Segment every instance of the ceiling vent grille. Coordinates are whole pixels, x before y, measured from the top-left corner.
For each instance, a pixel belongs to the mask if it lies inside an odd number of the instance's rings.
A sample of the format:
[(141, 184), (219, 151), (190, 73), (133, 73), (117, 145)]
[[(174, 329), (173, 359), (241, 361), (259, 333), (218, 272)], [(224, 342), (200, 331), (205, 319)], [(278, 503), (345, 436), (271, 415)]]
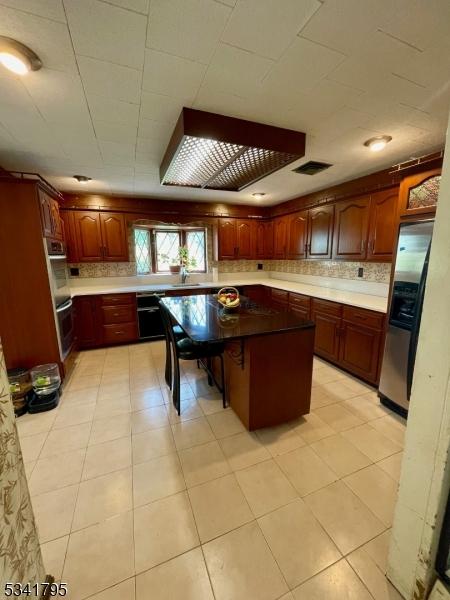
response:
[(310, 175), (314, 175), (323, 171), (331, 167), (332, 164), (322, 162), (314, 161), (310, 161), (292, 170), (293, 172), (301, 174)]
[(303, 157), (305, 148), (305, 137), (304, 133), (188, 108), (183, 108), (160, 167), (160, 178), (162, 185), (178, 186), (231, 191), (238, 191), (281, 168)]

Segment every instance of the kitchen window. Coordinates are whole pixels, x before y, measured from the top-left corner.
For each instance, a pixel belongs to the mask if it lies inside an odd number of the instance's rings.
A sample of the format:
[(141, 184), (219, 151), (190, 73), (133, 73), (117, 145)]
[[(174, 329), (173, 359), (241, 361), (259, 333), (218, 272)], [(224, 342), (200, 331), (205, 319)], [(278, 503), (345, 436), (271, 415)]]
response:
[(178, 264), (178, 255), (180, 247), (186, 247), (190, 258), (194, 264), (189, 268), (189, 272), (195, 273), (206, 272), (206, 230), (202, 228), (177, 228), (173, 227), (157, 228), (134, 227), (134, 236), (137, 275), (142, 275), (154, 273), (169, 273), (171, 264)]

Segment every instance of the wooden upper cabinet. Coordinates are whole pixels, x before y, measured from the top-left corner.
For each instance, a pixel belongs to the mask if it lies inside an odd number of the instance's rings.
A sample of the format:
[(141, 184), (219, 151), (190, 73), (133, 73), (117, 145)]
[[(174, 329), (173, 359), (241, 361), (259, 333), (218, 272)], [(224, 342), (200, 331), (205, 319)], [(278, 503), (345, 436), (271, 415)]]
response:
[(273, 233), (274, 237), (274, 250), (273, 254), (274, 258), (282, 259), (286, 258), (287, 217), (279, 217), (274, 220), (274, 229)]
[(342, 259), (361, 260), (365, 260), (367, 255), (367, 243), (369, 219), (370, 201), (370, 197), (366, 196), (361, 198), (356, 198), (336, 204), (336, 212), (334, 233), (333, 258)]
[(63, 238), (63, 226), (60, 214), (59, 205), (58, 201), (52, 198), (51, 201), (52, 228), (52, 236), (57, 239), (62, 240)]
[(394, 246), (396, 241), (398, 225), (398, 188), (381, 191), (373, 194), (371, 198), (369, 230), (367, 250), (367, 260), (376, 261), (388, 261), (392, 260)]
[(434, 214), (438, 198), (441, 175), (441, 169), (438, 168), (404, 178), (400, 185), (399, 199), (400, 203), (400, 216), (404, 216), (422, 214)]
[(273, 221), (257, 221), (254, 226), (254, 232), (255, 242), (254, 255), (256, 259), (269, 259), (273, 257), (274, 245), (273, 225)]
[(99, 262), (103, 261), (103, 251), (102, 236), (100, 220), (100, 213), (92, 211), (84, 211), (82, 212), (74, 211), (74, 232), (76, 240), (77, 252), (78, 258), (80, 262)]
[(61, 220), (59, 210), (59, 204), (57, 200), (38, 187), (38, 195), (41, 217), (41, 221), (43, 236), (46, 237), (62, 240), (63, 238), (63, 233)]
[(307, 254), (308, 258), (313, 258), (322, 259), (331, 258), (332, 250), (334, 211), (334, 205), (328, 205), (308, 210), (308, 234), (307, 245), (308, 243)]
[(61, 217), (63, 225), (64, 240), (66, 247), (67, 263), (74, 263), (79, 262), (78, 254), (75, 236), (74, 227), (74, 213), (71, 211), (61, 211)]
[(119, 262), (125, 262), (129, 260), (128, 244), (126, 223), (124, 215), (119, 213), (100, 213), (100, 223), (102, 242), (102, 252), (104, 261)]
[(249, 259), (253, 258), (253, 238), (254, 240), (253, 231), (253, 222), (247, 218), (243, 220), (238, 220), (236, 224), (236, 236), (237, 258), (242, 259)]
[(288, 219), (287, 236), (287, 258), (297, 259), (306, 258), (307, 237), (308, 211), (306, 210), (290, 216)]
[(220, 219), (218, 227), (218, 260), (229, 259), (235, 259), (237, 252), (237, 245), (236, 222), (234, 219)]

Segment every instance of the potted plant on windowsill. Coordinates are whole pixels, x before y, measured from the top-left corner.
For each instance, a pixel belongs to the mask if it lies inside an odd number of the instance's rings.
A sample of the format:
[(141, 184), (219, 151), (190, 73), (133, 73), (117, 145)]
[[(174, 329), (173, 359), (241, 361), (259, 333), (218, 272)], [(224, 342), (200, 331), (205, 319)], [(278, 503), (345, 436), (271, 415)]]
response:
[(178, 256), (175, 258), (171, 258), (166, 254), (161, 254), (160, 257), (161, 262), (168, 264), (171, 274), (177, 274), (181, 272), (185, 273), (187, 271), (196, 267), (196, 262), (195, 258), (190, 258), (188, 250), (186, 246), (180, 246), (178, 252)]

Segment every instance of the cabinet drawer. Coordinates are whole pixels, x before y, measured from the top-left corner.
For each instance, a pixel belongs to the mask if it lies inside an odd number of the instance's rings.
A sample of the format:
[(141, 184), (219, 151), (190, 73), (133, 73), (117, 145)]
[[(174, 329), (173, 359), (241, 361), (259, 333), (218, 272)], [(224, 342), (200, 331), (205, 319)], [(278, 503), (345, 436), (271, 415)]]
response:
[(100, 296), (100, 301), (102, 305), (107, 306), (134, 304), (135, 300), (135, 294), (130, 293), (128, 294), (122, 293), (124, 294), (105, 294)]
[(132, 305), (128, 305), (124, 306), (102, 306), (103, 323), (106, 324), (124, 323), (136, 321), (136, 308)]
[(303, 294), (291, 293), (290, 291), (289, 296), (289, 304), (293, 306), (303, 307), (309, 309), (311, 300), (309, 296), (301, 295)]
[(344, 306), (343, 311), (343, 316), (344, 320), (357, 324), (360, 324), (366, 327), (369, 327), (377, 329), (382, 329), (384, 322), (384, 314), (360, 308), (348, 306)]
[(130, 341), (137, 339), (137, 327), (135, 322), (130, 323), (112, 324), (107, 325), (103, 325), (103, 343), (108, 344), (118, 343)]
[(313, 299), (312, 307), (313, 305), (313, 311), (325, 313), (337, 316), (342, 316), (342, 305), (338, 303), (314, 298)]
[(271, 297), (275, 302), (288, 304), (286, 303), (288, 303), (289, 292), (284, 290), (274, 289), (272, 287), (271, 292)]

